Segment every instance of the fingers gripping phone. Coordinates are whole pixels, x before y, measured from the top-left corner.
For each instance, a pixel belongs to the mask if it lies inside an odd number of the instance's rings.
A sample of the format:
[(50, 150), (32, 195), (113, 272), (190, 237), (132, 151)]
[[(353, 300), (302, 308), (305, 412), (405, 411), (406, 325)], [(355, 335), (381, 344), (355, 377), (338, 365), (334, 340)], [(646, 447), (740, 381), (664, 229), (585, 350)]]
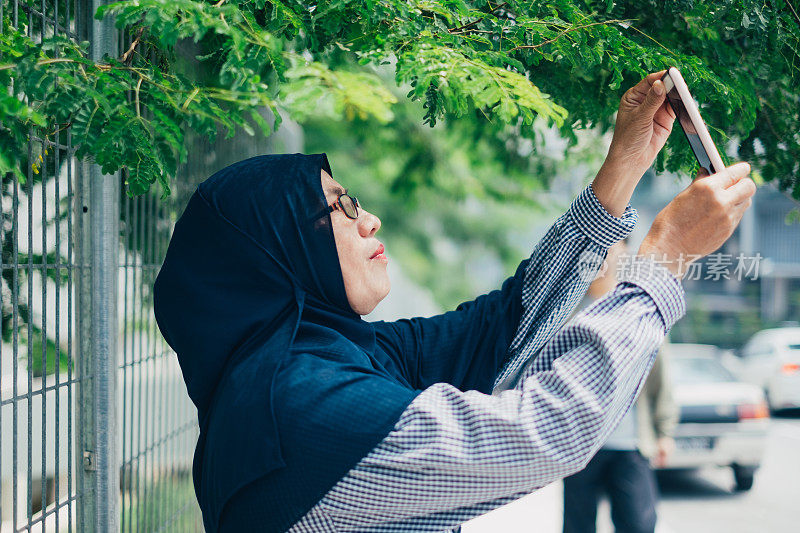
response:
[(701, 167), (711, 174), (722, 171), (725, 167), (717, 149), (701, 116), (698, 107), (690, 93), (687, 85), (677, 68), (671, 67), (662, 78), (667, 94), (667, 100), (675, 113), (677, 119), (688, 140), (689, 144)]

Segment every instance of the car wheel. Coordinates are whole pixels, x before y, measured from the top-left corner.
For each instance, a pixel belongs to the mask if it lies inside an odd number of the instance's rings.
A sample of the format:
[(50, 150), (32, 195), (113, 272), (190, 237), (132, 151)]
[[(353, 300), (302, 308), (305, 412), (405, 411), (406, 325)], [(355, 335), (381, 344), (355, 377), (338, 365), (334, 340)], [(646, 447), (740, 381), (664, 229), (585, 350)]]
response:
[(756, 469), (755, 467), (748, 467), (737, 465), (733, 465), (733, 471), (735, 479), (735, 491), (746, 491), (751, 489), (754, 481), (754, 476)]

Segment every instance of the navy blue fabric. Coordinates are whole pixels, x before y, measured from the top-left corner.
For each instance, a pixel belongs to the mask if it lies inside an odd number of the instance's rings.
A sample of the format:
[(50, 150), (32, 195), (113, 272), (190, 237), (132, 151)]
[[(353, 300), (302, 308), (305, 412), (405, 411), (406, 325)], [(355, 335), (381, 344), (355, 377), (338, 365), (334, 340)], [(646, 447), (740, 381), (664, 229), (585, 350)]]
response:
[(462, 303), (454, 310), (432, 317), (418, 317), (390, 322), (373, 322), (378, 344), (402, 371), (412, 386), (417, 389), (425, 389), (436, 383), (448, 383), (463, 391), (474, 390), (488, 394), (492, 392), (494, 381), (509, 356), (507, 350), (517, 330), (522, 314), (522, 303), (521, 292), (530, 259), (525, 259), (518, 266), (514, 275), (509, 277), (502, 283), (501, 288)]
[(222, 169), (196, 188), (176, 226), (154, 288), (154, 312), (163, 337), (176, 352), (189, 395), (198, 409), (200, 432), (193, 465), (194, 485), (207, 531), (285, 531), (392, 429), (395, 421), (419, 392), (376, 342), (375, 330), (348, 306), (329, 215), (313, 222), (311, 217), (327, 205), (321, 184), (320, 169), (332, 174), (325, 153), (257, 156)]
[[(326, 343), (326, 330), (311, 323), (319, 319), (302, 323), (293, 347), (297, 363), (288, 369), (280, 371), (276, 379), (276, 396), (297, 397), (293, 411), (288, 411), (283, 431), (291, 434), (296, 445), (286, 449), (284, 459), (295, 467), (280, 469), (258, 480), (236, 494), (224, 509), (220, 522), (220, 532), (270, 531), (273, 524), (295, 523), (301, 517), (290, 513), (301, 501), (310, 509), (325, 495), (309, 492), (306, 487), (333, 486), (343, 477), (327, 466), (337, 460), (342, 451), (329, 421), (320, 417), (310, 417), (305, 414), (326, 405), (327, 398), (318, 392), (318, 384), (309, 378), (308, 363), (314, 361), (317, 373), (348, 387), (347, 403), (342, 402), (337, 410), (340, 424), (350, 424), (349, 431), (365, 431), (358, 416), (367, 406), (371, 417), (397, 421), (403, 413), (396, 413), (396, 406), (387, 402), (386, 390), (398, 384), (382, 379), (353, 380), (345, 367), (330, 359), (320, 366), (318, 357), (308, 357)], [(397, 381), (414, 389), (422, 389), (432, 380), (449, 383), (464, 390), (491, 392), (492, 384), (499, 371), (521, 315), (521, 289), (528, 260), (524, 260), (513, 276), (504, 281), (501, 288), (459, 305), (456, 310), (428, 318), (418, 317), (390, 322), (373, 322), (377, 344), (370, 360), (380, 376), (384, 371), (394, 376)], [(360, 448), (365, 456), (375, 448)], [(314, 312), (305, 307), (304, 314)]]
[(491, 391), (521, 317), (521, 289), (528, 260), (498, 289), (436, 317), (367, 323), (348, 306), (329, 215), (314, 221), (311, 217), (327, 205), (321, 185), (320, 170), (331, 172), (325, 153), (258, 156), (229, 166), (199, 185), (177, 223), (165, 259), (155, 283), (155, 315), (162, 334), (178, 356), (189, 395), (197, 406), (200, 428), (193, 469), (195, 488), (207, 531), (285, 531), (316, 504), (322, 496), (385, 437), (420, 390), (441, 381), (465, 390)]

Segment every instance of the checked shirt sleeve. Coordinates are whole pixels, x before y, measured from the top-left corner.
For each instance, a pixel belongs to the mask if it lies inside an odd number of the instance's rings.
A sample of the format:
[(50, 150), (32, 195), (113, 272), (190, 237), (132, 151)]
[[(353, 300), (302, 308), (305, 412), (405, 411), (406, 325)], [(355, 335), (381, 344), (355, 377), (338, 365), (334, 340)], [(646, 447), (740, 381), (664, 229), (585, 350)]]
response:
[(614, 290), (581, 312), (546, 342), (540, 356), (549, 361), (548, 369), (536, 370), (535, 364), (526, 366), (517, 385), (494, 396), (474, 391), (463, 392), (446, 383), (433, 384), (414, 399), (387, 437), (325, 495), (315, 508), (292, 529), (292, 533), (308, 531), (367, 532), (446, 532), (462, 523), (582, 469), (601, 446), (636, 399), (668, 329), (685, 313), (684, 293), (679, 283), (666, 268), (646, 260), (638, 260), (643, 268), (626, 276)]
[(529, 258), (521, 262), (513, 275), (504, 282), (500, 290), (494, 290), (441, 315), (373, 323), (378, 343), (397, 367), (402, 369), (413, 387), (422, 390), (436, 383), (448, 383), (462, 390), (476, 390), (489, 393), (498, 388), (498, 378), (514, 377), (531, 352), (518, 350), (523, 344), (538, 349), (569, 317), (606, 255), (608, 247), (630, 233), (637, 220), (636, 211), (629, 206), (620, 218), (607, 213), (588, 185), (574, 200), (567, 211), (556, 220), (537, 244)]
[(565, 322), (577, 306), (607, 255), (607, 248), (629, 235), (638, 220), (638, 213), (629, 204), (620, 217), (615, 217), (607, 212), (589, 185), (574, 200), (567, 211), (551, 227), (534, 250), (527, 268), (521, 296), (523, 311), (516, 333), (509, 347), (507, 360), (495, 380), (494, 387), (496, 392), (512, 387), (518, 378), (522, 368), (529, 360)]

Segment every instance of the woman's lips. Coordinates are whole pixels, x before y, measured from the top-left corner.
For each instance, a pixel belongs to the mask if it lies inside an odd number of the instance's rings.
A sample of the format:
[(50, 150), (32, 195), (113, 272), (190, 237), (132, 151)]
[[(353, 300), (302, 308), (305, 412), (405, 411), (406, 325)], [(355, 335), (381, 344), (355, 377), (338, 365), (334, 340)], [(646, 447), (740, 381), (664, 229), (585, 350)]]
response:
[(380, 244), (376, 250), (369, 259), (374, 259), (383, 262), (388, 262), (388, 259), (384, 254), (385, 249), (383, 244)]

